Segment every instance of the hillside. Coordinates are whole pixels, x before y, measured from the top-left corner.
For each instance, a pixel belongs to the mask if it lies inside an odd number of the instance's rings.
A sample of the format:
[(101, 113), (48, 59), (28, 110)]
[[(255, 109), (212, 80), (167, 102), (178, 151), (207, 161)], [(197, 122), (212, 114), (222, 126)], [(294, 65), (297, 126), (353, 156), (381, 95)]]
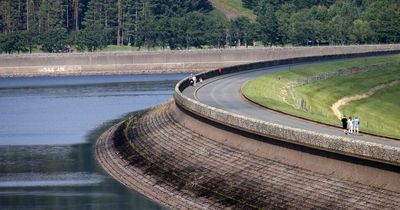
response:
[(125, 46), (129, 49), (161, 49), (223, 48), (228, 47), (251, 46), (258, 42), (265, 46), (307, 46), (361, 44), (387, 44), (400, 42), (400, 0), (372, 1), (333, 0), (327, 1), (303, 0), (299, 1), (293, 0), (282, 1), (270, 0), (193, 0), (187, 1), (165, 0), (86, 0), (76, 1), (55, 0), (49, 1), (42, 0), (28, 1), (2, 0), (0, 4), (0, 53), (15, 53), (41, 51), (48, 52), (97, 51), (109, 45)]
[(242, 2), (242, 0), (210, 0), (214, 8), (224, 14), (227, 18), (227, 19), (232, 20), (238, 17), (247, 17), (252, 20), (255, 20), (256, 16), (254, 14), (252, 10), (243, 7)]

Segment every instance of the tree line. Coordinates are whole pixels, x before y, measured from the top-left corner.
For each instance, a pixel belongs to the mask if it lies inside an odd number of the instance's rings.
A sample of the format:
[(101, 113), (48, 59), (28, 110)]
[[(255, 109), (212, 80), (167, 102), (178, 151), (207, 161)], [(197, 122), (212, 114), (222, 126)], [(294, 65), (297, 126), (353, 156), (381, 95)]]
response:
[(109, 45), (128, 45), (138, 47), (159, 47), (173, 49), (202, 48), (209, 47), (216, 48), (234, 46), (251, 46), (258, 42), (266, 46), (277, 45), (365, 44), (374, 43), (398, 43), (400, 39), (400, 1), (396, 0), (243, 0), (243, 6), (253, 10), (257, 17), (255, 21), (242, 16), (233, 20), (228, 20), (219, 12), (214, 10), (209, 0), (0, 0), (0, 51), (8, 53), (19, 52), (28, 52), (39, 47), (46, 52), (62, 52), (74, 47), (80, 51), (94, 51)]
[(243, 6), (252, 9), (257, 16), (257, 22), (260, 23), (260, 29), (262, 34), (261, 41), (265, 44), (273, 45), (290, 43), (295, 45), (324, 44), (338, 45), (339, 44), (361, 44), (384, 43), (400, 43), (400, 1), (396, 0), (243, 0)]

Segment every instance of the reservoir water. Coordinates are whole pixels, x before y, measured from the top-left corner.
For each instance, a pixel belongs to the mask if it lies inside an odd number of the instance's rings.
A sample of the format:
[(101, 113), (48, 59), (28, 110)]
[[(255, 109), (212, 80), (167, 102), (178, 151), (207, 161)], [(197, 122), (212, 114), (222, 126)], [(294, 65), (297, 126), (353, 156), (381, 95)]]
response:
[(185, 74), (165, 74), (161, 75), (131, 75), (109, 76), (59, 77), (17, 78), (0, 78), (0, 209), (20, 209), (24, 210), (45, 209), (63, 210), (72, 209), (120, 210), (131, 209), (163, 209), (160, 205), (125, 187), (106, 174), (95, 160), (93, 147), (98, 136), (117, 119), (131, 112), (157, 105), (170, 99), (176, 82), (186, 76)]

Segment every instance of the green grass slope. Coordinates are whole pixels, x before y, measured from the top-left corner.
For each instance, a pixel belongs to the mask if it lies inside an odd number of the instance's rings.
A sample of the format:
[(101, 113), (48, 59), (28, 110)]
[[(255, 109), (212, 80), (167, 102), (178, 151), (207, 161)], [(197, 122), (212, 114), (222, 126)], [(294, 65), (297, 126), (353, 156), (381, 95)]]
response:
[(355, 115), (359, 115), (362, 120), (361, 125), (362, 129), (368, 132), (400, 138), (400, 109), (399, 111), (400, 103), (400, 86), (394, 86), (396, 87), (391, 87), (377, 93), (371, 97), (365, 100), (354, 101), (341, 109), (342, 113), (355, 113)]
[[(242, 89), (245, 96), (255, 102), (261, 105), (291, 114), (318, 121), (334, 125), (340, 125), (340, 121), (336, 117), (331, 109), (332, 104), (344, 97), (365, 93), (372, 88), (382, 84), (386, 84), (395, 80), (400, 80), (400, 55), (394, 56), (355, 59), (348, 61), (341, 61), (310, 65), (295, 68), (288, 71), (265, 75), (255, 79), (246, 84)], [(368, 132), (393, 137), (400, 138), (400, 131), (397, 126), (400, 122), (400, 105), (399, 101), (400, 95), (399, 91), (395, 91), (398, 86), (381, 90), (367, 99), (353, 102), (348, 104), (341, 109), (342, 113), (352, 116), (356, 115), (360, 117), (362, 122), (361, 129)], [(282, 94), (282, 91), (289, 83), (327, 72), (332, 72), (353, 67), (368, 68), (368, 72), (357, 73), (344, 76), (335, 77), (325, 80), (315, 82), (295, 88), (295, 94), (299, 97), (304, 100), (307, 105), (307, 109), (301, 108), (294, 102), (291, 96), (293, 93)], [(372, 125), (371, 122), (375, 124), (383, 124), (378, 126)], [(284, 95), (286, 100), (282, 100)], [(381, 103), (374, 103), (381, 101)]]
[(222, 13), (230, 20), (234, 19), (241, 16), (247, 17), (252, 20), (255, 20), (256, 16), (254, 14), (252, 10), (243, 7), (242, 2), (242, 0), (210, 0), (210, 1), (216, 10), (220, 11)]

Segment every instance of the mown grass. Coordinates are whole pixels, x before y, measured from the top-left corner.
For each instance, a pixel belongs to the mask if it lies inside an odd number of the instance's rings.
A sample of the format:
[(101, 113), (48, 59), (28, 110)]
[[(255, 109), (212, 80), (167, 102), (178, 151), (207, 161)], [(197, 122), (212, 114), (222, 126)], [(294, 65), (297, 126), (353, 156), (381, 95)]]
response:
[(233, 8), (238, 11), (241, 12), (251, 15), (253, 15), (253, 11), (247, 8), (243, 7), (243, 3), (242, 0), (215, 0), (218, 2), (222, 4), (227, 5), (232, 8)]
[[(253, 12), (253, 11), (247, 8), (243, 7), (242, 0), (212, 0), (211, 2), (217, 6), (217, 10), (219, 6), (220, 7), (225, 8), (225, 9), (230, 11), (231, 14), (230, 15), (238, 16), (242, 16), (244, 15), (252, 20), (254, 20), (256, 17)], [(220, 11), (223, 13), (228, 12), (226, 11)]]
[[(340, 125), (339, 121), (331, 110), (331, 105), (341, 98), (367, 92), (370, 89), (380, 84), (384, 84), (394, 80), (400, 80), (400, 55), (391, 56), (368, 58), (363, 58), (318, 64), (308, 65), (291, 69), (287, 71), (270, 74), (259, 77), (246, 84), (242, 89), (244, 94), (253, 101), (267, 107), (291, 114), (310, 119), (334, 125)], [(358, 102), (351, 103), (344, 107), (344, 113), (351, 116), (358, 115), (364, 123), (368, 121), (368, 127), (362, 126), (363, 131), (383, 135), (400, 138), (399, 128), (394, 129), (396, 125), (400, 122), (399, 118), (392, 118), (393, 112), (400, 113), (400, 105), (397, 98), (400, 98), (400, 94), (392, 91), (392, 95), (384, 97), (385, 103), (390, 104), (397, 104), (397, 109), (396, 106), (388, 108), (375, 107), (373, 102), (378, 95), (378, 93), (363, 101), (368, 101), (368, 103), (363, 103), (364, 106), (359, 106)], [(295, 90), (298, 96), (302, 98), (310, 108), (309, 110), (296, 108), (295, 104), (289, 94), (286, 98), (287, 102), (284, 102), (281, 96), (281, 90), (287, 83), (320, 74), (326, 72), (330, 72), (353, 67), (367, 67), (365, 66), (379, 65), (366, 72), (331, 78), (327, 80), (316, 82), (310, 84), (297, 87)], [(376, 118), (377, 114), (386, 120), (384, 132), (379, 126), (371, 126), (370, 122), (382, 122), (381, 118)], [(386, 96), (386, 88), (378, 92)], [(368, 115), (363, 114), (368, 111)]]
[(354, 113), (354, 115), (358, 115), (362, 119), (361, 124), (362, 129), (366, 131), (382, 135), (392, 136), (393, 137), (400, 138), (400, 109), (399, 111), (400, 103), (400, 86), (395, 86), (383, 90), (378, 92), (374, 95), (366, 100), (361, 100), (352, 102), (345, 106), (341, 111), (345, 113)]

